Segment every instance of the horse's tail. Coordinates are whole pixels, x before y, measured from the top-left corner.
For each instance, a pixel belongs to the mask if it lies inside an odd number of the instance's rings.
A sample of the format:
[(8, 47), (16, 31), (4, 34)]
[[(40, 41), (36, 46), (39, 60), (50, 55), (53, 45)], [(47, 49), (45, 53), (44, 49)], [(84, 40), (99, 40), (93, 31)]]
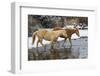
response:
[(32, 44), (34, 44), (35, 39), (37, 32), (37, 31), (33, 33), (32, 38)]

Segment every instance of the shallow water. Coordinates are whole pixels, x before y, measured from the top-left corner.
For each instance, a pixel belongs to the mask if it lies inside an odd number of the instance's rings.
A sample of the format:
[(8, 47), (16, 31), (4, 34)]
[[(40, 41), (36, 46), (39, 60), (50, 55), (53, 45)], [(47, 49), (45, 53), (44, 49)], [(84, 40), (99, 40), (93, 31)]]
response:
[(52, 49), (50, 48), (50, 44), (47, 44), (46, 47), (47, 48), (41, 47), (36, 48), (28, 49), (28, 60), (47, 60), (62, 59), (83, 59), (88, 57), (88, 38), (86, 37), (80, 37), (82, 38), (74, 39), (72, 41), (72, 45), (71, 47), (68, 40), (63, 46), (63, 42), (65, 42), (63, 40), (58, 42), (59, 43), (55, 44), (54, 48)]

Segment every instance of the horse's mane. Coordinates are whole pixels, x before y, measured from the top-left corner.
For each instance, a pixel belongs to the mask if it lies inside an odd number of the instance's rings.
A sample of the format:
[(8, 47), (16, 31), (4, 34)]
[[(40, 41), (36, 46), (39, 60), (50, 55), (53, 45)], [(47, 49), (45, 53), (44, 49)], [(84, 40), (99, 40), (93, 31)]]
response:
[(59, 27), (55, 27), (54, 26), (53, 31), (59, 30), (63, 30), (63, 28)]

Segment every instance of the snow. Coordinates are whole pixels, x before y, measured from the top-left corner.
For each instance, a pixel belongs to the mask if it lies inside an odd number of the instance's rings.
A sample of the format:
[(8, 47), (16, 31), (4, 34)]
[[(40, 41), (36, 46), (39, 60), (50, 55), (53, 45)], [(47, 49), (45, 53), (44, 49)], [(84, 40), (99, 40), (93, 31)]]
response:
[[(31, 49), (32, 47), (36, 47), (36, 43), (38, 39), (37, 40), (37, 36), (33, 45), (32, 44), (32, 37), (29, 37), (28, 40), (28, 48)], [(79, 30), (80, 34), (80, 37), (84, 36), (88, 36), (88, 30)], [(50, 44), (50, 41), (43, 40), (43, 44), (45, 45), (46, 44)], [(72, 37), (72, 39), (79, 38), (76, 34), (73, 34)], [(59, 36), (58, 41), (64, 40), (64, 38), (60, 38)], [(39, 47), (43, 46), (39, 43), (38, 47)]]

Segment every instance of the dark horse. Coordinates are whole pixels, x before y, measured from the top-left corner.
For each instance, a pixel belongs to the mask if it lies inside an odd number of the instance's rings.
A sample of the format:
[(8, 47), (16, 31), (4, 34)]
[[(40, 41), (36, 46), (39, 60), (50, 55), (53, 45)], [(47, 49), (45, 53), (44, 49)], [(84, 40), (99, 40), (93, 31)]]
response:
[(74, 33), (79, 37), (80, 37), (79, 30), (79, 29), (75, 27), (71, 28), (67, 28), (63, 29), (60, 27), (57, 27), (53, 28), (53, 31), (60, 30), (65, 30), (67, 35), (67, 37), (63, 36), (60, 36), (60, 37), (65, 39), (64, 42), (65, 43), (67, 39), (68, 38), (71, 45), (72, 47), (71, 37), (73, 33), (74, 35)]

